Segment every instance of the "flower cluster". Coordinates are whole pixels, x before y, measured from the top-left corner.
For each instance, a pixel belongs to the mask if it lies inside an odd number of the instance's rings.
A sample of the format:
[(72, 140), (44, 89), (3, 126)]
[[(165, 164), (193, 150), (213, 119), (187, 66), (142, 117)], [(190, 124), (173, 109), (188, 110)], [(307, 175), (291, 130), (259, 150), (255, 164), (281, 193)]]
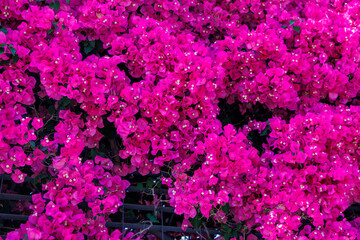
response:
[[(207, 221), (237, 230), (225, 232), (223, 238), (240, 237), (239, 233), (258, 232), (266, 239), (354, 239), (359, 237), (359, 218), (350, 218), (342, 213), (351, 205), (360, 202), (359, 146), (360, 116), (360, 48), (359, 41), (360, 1), (306, 0), (266, 0), (262, 1), (226, 0), (111, 0), (3, 0), (0, 5), (0, 173), (10, 174), (14, 183), (22, 183), (26, 176), (36, 177), (47, 176), (48, 181), (42, 185), (43, 193), (33, 195), (32, 214), (26, 224), (7, 235), (11, 239), (65, 239), (120, 239), (125, 233), (108, 229), (105, 225), (111, 214), (117, 212), (131, 183), (123, 178), (136, 171), (143, 175), (171, 172), (170, 177), (162, 177), (162, 184), (169, 189), (169, 203), (178, 215), (184, 215), (183, 229)], [(225, 101), (227, 106), (236, 106), (245, 119), (227, 124), (221, 113), (228, 109), (220, 109), (220, 101)], [(140, 239), (141, 235), (130, 232), (122, 239)], [(270, 113), (264, 119), (258, 105)]]

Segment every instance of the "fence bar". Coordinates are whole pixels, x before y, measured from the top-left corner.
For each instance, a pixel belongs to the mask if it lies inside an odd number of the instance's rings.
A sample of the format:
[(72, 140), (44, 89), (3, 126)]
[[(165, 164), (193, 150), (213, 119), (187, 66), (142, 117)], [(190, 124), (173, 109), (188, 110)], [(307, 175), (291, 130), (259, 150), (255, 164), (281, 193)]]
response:
[[(182, 230), (181, 227), (168, 226), (156, 225), (152, 225), (149, 229), (149, 230), (160, 231), (164, 230), (162, 231), (175, 232), (180, 232), (193, 233), (197, 233), (197, 231), (191, 228), (189, 228), (185, 231)], [(124, 222), (125, 228), (134, 229), (143, 229), (147, 227), (149, 225), (137, 223), (125, 223)], [(107, 227), (112, 228), (118, 228), (122, 226), (122, 223), (118, 222), (107, 222), (106, 225)], [(213, 229), (209, 229), (209, 233), (212, 234), (217, 234), (220, 232), (217, 230)]]
[(158, 209), (162, 209), (164, 213), (165, 212), (172, 213), (174, 212), (174, 208), (170, 207), (164, 207), (158, 206), (158, 207), (147, 205), (128, 204), (127, 204), (125, 202), (124, 207), (127, 209), (138, 210), (149, 211), (153, 211)]
[[(149, 230), (160, 231), (164, 230), (162, 231), (176, 232), (197, 233), (195, 229), (189, 228), (185, 231), (182, 230), (181, 227), (168, 226), (156, 225), (152, 225), (149, 229)], [(135, 223), (131, 223), (111, 222), (107, 222), (105, 227), (114, 228), (121, 228), (123, 224), (125, 228), (132, 229), (142, 229), (146, 228), (147, 224)], [(14, 214), (10, 214), (0, 213), (0, 219), (8, 220), (12, 220), (25, 221), (27, 220), (29, 216), (25, 215)], [(219, 232), (218, 230), (214, 229), (208, 229), (210, 234), (218, 234)]]
[(161, 222), (162, 230), (161, 228), (162, 239), (164, 239), (164, 231), (163, 216), (163, 209), (161, 209)]
[[(156, 207), (154, 206), (146, 205), (130, 204), (126, 203), (122, 206), (124, 206), (124, 208), (134, 210), (153, 211), (159, 209), (163, 209), (163, 212), (172, 213), (174, 213), (174, 208), (170, 207), (164, 207), (160, 206)], [(32, 197), (27, 195), (14, 194), (4, 193), (0, 193), (0, 200), (8, 200), (27, 201), (32, 201)]]
[(5, 176), (1, 175), (1, 181), (0, 190), (0, 194), (2, 191), (3, 183), (4, 177)]
[(27, 201), (32, 201), (32, 196), (16, 194), (2, 193), (0, 193), (0, 200), (10, 200)]
[(10, 214), (0, 213), (0, 219), (9, 220), (25, 221), (27, 220), (29, 216), (25, 215), (15, 214)]
[[(130, 186), (130, 187), (126, 189), (126, 191), (131, 192), (139, 192), (152, 193), (152, 190), (144, 188), (145, 189), (141, 190), (134, 186)], [(167, 194), (168, 192), (168, 190), (166, 189), (161, 189), (155, 188), (154, 191), (155, 193), (160, 194)], [(12, 179), (10, 175), (6, 174), (1, 174), (1, 178), (3, 182), (3, 180), (9, 181), (12, 181)], [(33, 182), (34, 180), (34, 178), (29, 177), (25, 177), (24, 182)]]
[[(123, 199), (122, 203), (123, 201), (122, 212), (122, 233), (124, 233), (124, 229), (125, 227), (124, 223), (125, 221), (124, 222), (125, 218), (125, 205), (124, 207), (125, 204)], [(122, 239), (124, 239), (124, 234), (122, 235)]]
[[(141, 190), (134, 186), (130, 186), (130, 187), (126, 189), (126, 191), (131, 192), (139, 192), (152, 193), (152, 190), (151, 189), (147, 189), (145, 188), (142, 190)], [(166, 189), (159, 189), (155, 188), (153, 189), (156, 194), (168, 194), (168, 190)]]
[[(8, 180), (13, 181), (10, 175), (6, 174), (1, 174), (1, 175), (3, 179), (4, 180), (10, 181)], [(33, 182), (34, 180), (34, 178), (29, 177), (25, 177), (24, 182)]]
[[(185, 231), (182, 230), (181, 227), (167, 226), (163, 226), (163, 212), (174, 213), (174, 208), (170, 207), (155, 206), (143, 205), (132, 204), (128, 204), (123, 202), (123, 207), (122, 222), (107, 222), (106, 226), (110, 228), (134, 229), (142, 229), (146, 228), (146, 224), (136, 223), (125, 223), (124, 221), (125, 209), (140, 210), (147, 211), (151, 211), (160, 210), (162, 215), (161, 220), (161, 225), (152, 225), (149, 230), (157, 231), (161, 231), (162, 235), (164, 234), (164, 231), (172, 232), (176, 232), (197, 233), (196, 229), (189, 228)], [(1, 187), (4, 180), (12, 181), (11, 176), (7, 174), (1, 174), (0, 195), (0, 200), (9, 200), (28, 201), (32, 202), (32, 196), (26, 195), (15, 194), (5, 193), (1, 193)], [(9, 220), (26, 221), (29, 216), (25, 215), (0, 213), (0, 219), (5, 220)], [(130, 186), (127, 190), (129, 192), (139, 192), (152, 193), (153, 191), (156, 193), (167, 194), (169, 190), (165, 189), (152, 189), (154, 190), (145, 189), (141, 190), (134, 186)], [(215, 229), (209, 229), (209, 234), (217, 234), (220, 232)], [(24, 182), (33, 182), (34, 178), (29, 177), (25, 177)], [(174, 216), (172, 214), (171, 218)]]

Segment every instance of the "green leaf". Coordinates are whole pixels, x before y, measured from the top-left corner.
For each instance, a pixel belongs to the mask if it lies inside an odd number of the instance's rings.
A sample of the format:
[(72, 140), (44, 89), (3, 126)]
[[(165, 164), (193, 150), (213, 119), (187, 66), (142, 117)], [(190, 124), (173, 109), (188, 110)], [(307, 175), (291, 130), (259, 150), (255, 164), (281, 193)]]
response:
[(200, 209), (197, 209), (197, 215), (193, 218), (189, 218), (190, 221), (194, 228), (198, 228), (202, 225), (203, 219), (202, 221), (203, 216), (200, 211)]
[(154, 183), (153, 182), (153, 178), (151, 177), (147, 179), (146, 183), (146, 187), (147, 189), (151, 189), (152, 188)]
[(143, 189), (144, 188), (142, 183), (137, 183), (137, 187), (141, 192)]
[(136, 217), (136, 215), (133, 210), (128, 210), (125, 212), (125, 216), (132, 217)]
[(92, 50), (93, 51), (96, 45), (96, 41), (92, 41), (86, 40), (84, 43), (84, 50), (85, 54), (89, 54)]
[(62, 25), (62, 29), (64, 30), (66, 28), (65, 25)]
[(45, 151), (47, 150), (47, 147), (41, 146), (40, 150), (44, 152)]
[(300, 27), (298, 26), (293, 26), (293, 30), (299, 33), (300, 33)]
[(224, 206), (221, 207), (222, 211), (225, 213), (229, 213), (229, 209), (230, 209), (229, 203), (225, 203)]
[(8, 30), (6, 28), (2, 27), (0, 29), (1, 32), (5, 33), (5, 36), (8, 32)]
[(13, 47), (9, 47), (9, 49), (13, 56), (15, 56), (16, 52), (16, 49)]
[(221, 122), (223, 126), (225, 126), (229, 124), (230, 124), (231, 120), (227, 115), (226, 117), (222, 118)]
[(158, 223), (159, 222), (156, 217), (152, 214), (151, 213), (147, 213), (147, 215), (146, 215), (151, 222), (154, 223)]
[(293, 25), (296, 21), (297, 20), (290, 20), (289, 26)]
[(5, 50), (4, 47), (0, 47), (0, 55), (4, 53)]
[(237, 240), (239, 236), (238, 230), (239, 232), (239, 229), (243, 226), (238, 224), (237, 225), (237, 226), (236, 230), (231, 228), (231, 227), (225, 224), (225, 225), (222, 226), (221, 232), (224, 238), (229, 240), (230, 239), (235, 237)]
[(96, 153), (95, 149), (91, 149), (90, 154), (92, 159), (94, 159), (96, 157)]
[(92, 51), (93, 47), (92, 47), (89, 45), (88, 45), (84, 47), (84, 50), (85, 54), (88, 54)]
[(57, 24), (60, 22), (53, 21), (52, 24), (54, 27), (56, 31), (58, 28)]
[(223, 224), (223, 229), (222, 230), (227, 233), (231, 233), (232, 229), (231, 227), (225, 224), (224, 226)]
[(199, 218), (195, 217), (195, 218), (190, 220), (192, 225), (195, 227), (193, 228), (199, 228), (201, 226), (202, 222), (201, 218)]
[(288, 27), (286, 25), (282, 25), (284, 26), (282, 26), (280, 27), (284, 29)]
[(67, 97), (63, 97), (60, 101), (59, 99), (58, 105), (59, 103), (59, 109), (61, 110), (65, 110), (65, 109), (71, 102), (71, 100)]
[(88, 42), (90, 46), (94, 48), (95, 46), (95, 41), (90, 41)]
[(59, 1), (56, 1), (51, 3), (50, 2), (49, 7), (52, 9), (56, 9), (54, 10), (58, 11), (60, 7), (60, 5)]
[(349, 75), (347, 75), (349, 79), (350, 80), (351, 80), (355, 77), (354, 76), (351, 72)]
[(51, 179), (51, 175), (48, 173), (42, 173), (44, 174), (37, 175), (34, 179), (34, 181), (33, 179), (35, 185), (41, 183), (43, 184), (46, 183), (46, 180), (50, 180)]
[(16, 53), (15, 55), (12, 59), (14, 64), (18, 62), (19, 58), (19, 57)]
[(157, 180), (157, 186), (158, 188), (162, 188), (162, 182), (159, 180)]
[(224, 236), (223, 236), (225, 240), (229, 240), (231, 236), (231, 234), (229, 233), (225, 233)]
[(50, 35), (53, 31), (53, 29), (49, 29), (48, 31), (47, 29), (47, 34)]
[(2, 43), (4, 44), (0, 44), (0, 47), (3, 47), (7, 45), (6, 43)]
[(32, 147), (35, 148), (36, 146), (35, 147), (35, 142), (33, 141), (31, 141), (29, 142)]
[(66, 3), (70, 3), (70, 0), (66, 0)]
[(265, 136), (269, 133), (270, 127), (271, 126), (267, 125), (264, 130), (261, 131), (260, 136)]
[(96, 156), (100, 156), (105, 158), (106, 156), (107, 155), (103, 152), (99, 152), (94, 148), (93, 147), (90, 151), (90, 154), (93, 160)]
[(99, 40), (97, 40), (96, 39), (95, 44), (96, 51), (100, 52), (101, 50), (102, 52), (103, 46), (103, 42)]
[(241, 223), (237, 223), (236, 228), (237, 232), (238, 231), (242, 228), (242, 223), (240, 222)]
[(2, 60), (0, 63), (0, 65), (4, 65), (9, 63), (9, 60)]
[(52, 105), (48, 108), (48, 112), (52, 115), (56, 113), (56, 111), (54, 105)]
[(98, 155), (105, 158), (106, 156), (107, 155), (103, 152), (97, 152), (97, 156)]

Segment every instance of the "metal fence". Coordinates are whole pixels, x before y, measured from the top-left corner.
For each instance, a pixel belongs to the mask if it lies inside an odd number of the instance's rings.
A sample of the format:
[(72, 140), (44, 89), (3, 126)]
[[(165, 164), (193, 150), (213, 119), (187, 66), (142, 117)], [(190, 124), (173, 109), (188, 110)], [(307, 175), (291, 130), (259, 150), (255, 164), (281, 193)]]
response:
[[(181, 227), (174, 226), (164, 225), (164, 213), (174, 214), (174, 208), (170, 207), (161, 206), (139, 205), (141, 204), (126, 203), (124, 200), (123, 202), (121, 214), (121, 222), (107, 222), (106, 225), (109, 228), (113, 228), (122, 229), (122, 231), (129, 229), (147, 229), (147, 231), (158, 231), (161, 235), (156, 237), (163, 239), (173, 239), (165, 232), (192, 233), (196, 233), (200, 235), (206, 234), (208, 238), (217, 234), (220, 232), (218, 229), (206, 228), (205, 227), (197, 229), (189, 228), (185, 231), (182, 230)], [(160, 224), (149, 224), (149, 220), (145, 223), (140, 222), (138, 223), (131, 223), (125, 222), (125, 209), (130, 210), (135, 210), (151, 212), (158, 212), (161, 216), (160, 220)], [(2, 193), (2, 189), (4, 181), (13, 181), (9, 175), (2, 174), (4, 175), (0, 175), (1, 180), (0, 187), (0, 200), (25, 201), (32, 202), (32, 195), (25, 195), (9, 193)], [(25, 222), (29, 216), (25, 215), (18, 214), (0, 213), (0, 220), (9, 220)], [(152, 191), (145, 188), (141, 190), (134, 186), (130, 186), (127, 190), (127, 192), (142, 193), (140, 192), (151, 193)], [(167, 194), (167, 189), (153, 189), (155, 193), (162, 194)], [(34, 178), (26, 177), (24, 182), (33, 182)], [(1, 236), (5, 237), (4, 233), (0, 232)]]

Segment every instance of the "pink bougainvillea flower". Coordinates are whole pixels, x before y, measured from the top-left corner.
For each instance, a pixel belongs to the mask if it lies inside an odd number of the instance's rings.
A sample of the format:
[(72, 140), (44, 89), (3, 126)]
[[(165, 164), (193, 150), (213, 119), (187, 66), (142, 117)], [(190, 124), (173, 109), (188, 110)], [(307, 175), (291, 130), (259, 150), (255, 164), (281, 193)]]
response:
[(24, 182), (25, 178), (28, 175), (24, 173), (22, 173), (19, 169), (15, 169), (14, 173), (11, 176), (12, 180), (16, 183), (20, 183)]
[(41, 126), (42, 128), (44, 124), (42, 119), (40, 118), (34, 118), (32, 122), (32, 126), (37, 130), (41, 128)]

